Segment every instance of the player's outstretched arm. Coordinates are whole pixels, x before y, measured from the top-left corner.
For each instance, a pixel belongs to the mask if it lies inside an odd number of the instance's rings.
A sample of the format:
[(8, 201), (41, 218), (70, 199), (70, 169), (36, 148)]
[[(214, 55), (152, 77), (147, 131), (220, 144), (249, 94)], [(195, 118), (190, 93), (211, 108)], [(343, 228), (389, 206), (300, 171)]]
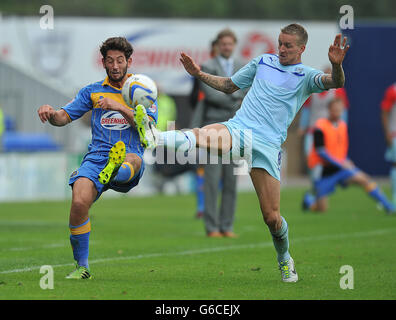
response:
[(38, 110), (38, 115), (42, 123), (45, 123), (47, 120), (51, 125), (56, 126), (63, 126), (71, 122), (71, 119), (63, 109), (58, 110), (54, 110), (52, 106), (48, 105), (42, 105)]
[(180, 60), (184, 67), (187, 72), (191, 75), (197, 78), (205, 83), (211, 87), (217, 90), (221, 91), (225, 93), (230, 94), (240, 89), (236, 86), (229, 77), (224, 77), (216, 76), (203, 72), (199, 66), (194, 62), (192, 58), (183, 52), (181, 54)]
[(345, 81), (345, 77), (344, 72), (342, 67), (342, 63), (349, 48), (349, 45), (346, 45), (347, 37), (344, 37), (341, 46), (341, 34), (338, 34), (335, 38), (334, 42), (329, 48), (328, 56), (330, 61), (332, 65), (332, 74), (326, 74), (322, 76), (322, 80), (323, 84), (326, 89), (336, 88), (340, 88), (344, 86)]

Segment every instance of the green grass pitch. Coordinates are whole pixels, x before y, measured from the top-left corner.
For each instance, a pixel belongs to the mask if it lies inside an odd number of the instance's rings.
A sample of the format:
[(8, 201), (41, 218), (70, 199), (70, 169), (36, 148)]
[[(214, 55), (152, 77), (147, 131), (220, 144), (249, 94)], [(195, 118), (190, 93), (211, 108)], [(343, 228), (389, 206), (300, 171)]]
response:
[[(90, 266), (94, 280), (72, 281), (64, 278), (73, 268), (72, 254), (69, 242), (68, 220), (69, 202), (14, 203), (1, 204), (0, 217), (0, 299), (205, 299), (209, 300), (254, 299), (396, 299), (396, 216), (386, 216), (362, 190), (352, 187), (344, 191), (339, 191), (331, 197), (329, 212), (321, 215), (301, 212), (300, 205), (303, 188), (284, 188), (281, 195), (281, 212), (289, 223), (290, 251), (295, 261), (300, 281), (292, 284), (282, 283), (276, 261), (276, 256), (270, 235), (261, 217), (255, 193), (242, 193), (238, 195), (235, 232), (241, 236), (236, 239), (209, 239), (204, 236), (203, 222), (194, 218), (195, 195), (165, 197), (161, 196), (142, 198), (100, 199), (91, 209), (92, 227), (90, 253)], [(40, 289), (41, 265), (52, 265), (54, 272), (54, 289)], [(354, 289), (340, 289), (340, 268), (344, 265), (352, 266), (354, 273)]]

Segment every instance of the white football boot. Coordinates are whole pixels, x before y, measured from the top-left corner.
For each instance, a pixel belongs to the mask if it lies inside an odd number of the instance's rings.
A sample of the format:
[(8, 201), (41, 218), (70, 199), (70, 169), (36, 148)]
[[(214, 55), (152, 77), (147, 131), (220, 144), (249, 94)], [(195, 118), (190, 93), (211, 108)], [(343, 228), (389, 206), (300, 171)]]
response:
[(290, 259), (285, 261), (280, 261), (282, 262), (278, 263), (280, 271), (281, 271), (282, 281), (285, 282), (296, 282), (298, 281), (298, 277), (297, 273), (295, 269), (294, 261), (290, 256)]

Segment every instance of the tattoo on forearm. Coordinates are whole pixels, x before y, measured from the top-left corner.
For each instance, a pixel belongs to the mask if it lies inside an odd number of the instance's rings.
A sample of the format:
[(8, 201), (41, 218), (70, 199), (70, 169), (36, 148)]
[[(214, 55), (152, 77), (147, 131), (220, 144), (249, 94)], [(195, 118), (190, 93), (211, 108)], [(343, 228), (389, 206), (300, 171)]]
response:
[(332, 71), (332, 78), (338, 88), (343, 86), (345, 81), (345, 77), (343, 69), (341, 65), (333, 66)]
[(203, 72), (199, 77), (199, 79), (211, 87), (217, 90), (221, 91), (225, 93), (232, 93), (238, 89), (235, 85), (231, 80), (231, 78), (216, 76), (208, 74)]
[(326, 89), (343, 87), (343, 86), (345, 82), (345, 77), (343, 69), (341, 65), (336, 65), (338, 66), (333, 66), (332, 70), (332, 74), (326, 74), (322, 79), (323, 85), (324, 85)]

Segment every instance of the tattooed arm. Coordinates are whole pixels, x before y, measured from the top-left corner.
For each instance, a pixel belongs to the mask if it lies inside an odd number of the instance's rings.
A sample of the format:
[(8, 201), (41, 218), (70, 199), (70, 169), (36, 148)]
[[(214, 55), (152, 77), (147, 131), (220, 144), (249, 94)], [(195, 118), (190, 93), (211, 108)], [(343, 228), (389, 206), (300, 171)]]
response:
[(223, 92), (229, 94), (230, 94), (240, 89), (232, 81), (230, 77), (224, 77), (216, 76), (203, 72), (199, 66), (193, 61), (191, 57), (182, 52), (180, 60), (188, 73), (193, 76), (197, 78), (211, 87), (215, 89)]
[(240, 89), (237, 87), (232, 81), (230, 77), (224, 77), (216, 76), (200, 71), (198, 75), (197, 74), (197, 78), (213, 88), (228, 94), (230, 94)]
[(343, 69), (341, 64), (337, 65), (332, 65), (332, 73), (330, 74), (324, 74), (321, 79), (323, 84), (326, 89), (336, 88), (340, 88), (344, 86), (345, 81), (345, 77)]
[(341, 34), (338, 34), (335, 38), (334, 42), (329, 48), (328, 56), (330, 61), (332, 65), (332, 73), (323, 75), (321, 79), (325, 88), (327, 89), (343, 87), (345, 82), (345, 77), (344, 72), (342, 67), (342, 63), (347, 52), (349, 48), (349, 45), (346, 45), (347, 38), (345, 37), (343, 38), (343, 42), (341, 47)]

